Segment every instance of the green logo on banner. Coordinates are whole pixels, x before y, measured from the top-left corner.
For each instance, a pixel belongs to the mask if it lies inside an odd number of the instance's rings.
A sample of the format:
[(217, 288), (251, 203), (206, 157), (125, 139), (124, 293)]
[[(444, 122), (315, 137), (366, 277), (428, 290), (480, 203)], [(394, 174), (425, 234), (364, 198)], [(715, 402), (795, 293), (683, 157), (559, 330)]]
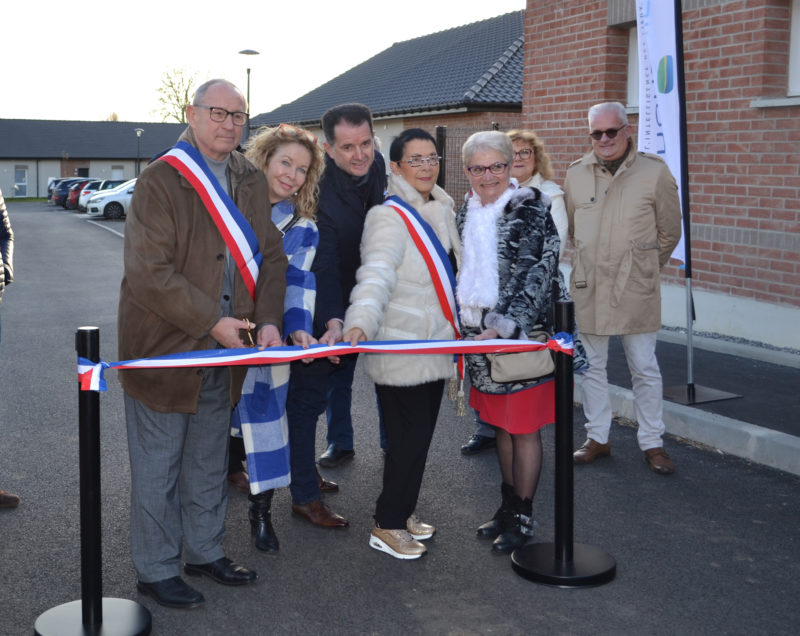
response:
[(672, 56), (667, 55), (660, 59), (657, 71), (657, 90), (661, 93), (668, 93), (672, 91), (674, 82), (673, 77), (674, 64)]

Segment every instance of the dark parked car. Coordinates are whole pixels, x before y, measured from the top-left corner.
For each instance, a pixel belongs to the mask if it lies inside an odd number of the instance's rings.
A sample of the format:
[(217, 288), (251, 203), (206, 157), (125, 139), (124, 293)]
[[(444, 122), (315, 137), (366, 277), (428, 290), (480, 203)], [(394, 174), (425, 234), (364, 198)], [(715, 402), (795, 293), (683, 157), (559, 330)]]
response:
[(54, 190), (59, 184), (69, 178), (55, 178), (50, 181), (47, 188), (47, 200), (52, 202), (52, 198)]
[(84, 177), (82, 178), (70, 178), (62, 180), (58, 184), (53, 190), (51, 200), (54, 205), (64, 205), (69, 192), (69, 187), (81, 181), (85, 182), (88, 178)]
[(66, 198), (62, 205), (66, 209), (77, 209), (79, 196), (84, 186), (91, 182), (91, 180), (83, 180), (75, 183), (69, 187), (68, 193)]

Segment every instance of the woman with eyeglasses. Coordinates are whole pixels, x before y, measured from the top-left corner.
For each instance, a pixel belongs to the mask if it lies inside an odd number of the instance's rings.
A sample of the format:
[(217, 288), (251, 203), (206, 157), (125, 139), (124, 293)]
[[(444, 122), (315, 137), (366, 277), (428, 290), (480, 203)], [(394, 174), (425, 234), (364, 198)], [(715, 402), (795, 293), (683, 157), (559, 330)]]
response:
[[(519, 187), (537, 188), (549, 197), (551, 203), (550, 214), (555, 224), (560, 240), (559, 259), (562, 257), (567, 238), (568, 222), (563, 190), (552, 180), (553, 171), (550, 159), (540, 138), (533, 131), (511, 130), (506, 133), (512, 141), (514, 155), (510, 167), (510, 176), (517, 180)], [(470, 439), (461, 448), (461, 453), (470, 455), (495, 445), (496, 432), (494, 428), (476, 416), (476, 428)]]
[[(267, 181), (272, 221), (283, 234), (283, 249), (289, 261), (286, 277), (287, 281), (282, 332), (291, 343), (306, 348), (317, 341), (311, 336), (316, 287), (314, 275), (310, 271), (318, 242), (318, 233), (315, 221), (319, 181), (324, 167), (322, 149), (313, 135), (306, 130), (283, 123), (277, 127), (262, 130), (247, 142), (246, 157), (263, 171)], [(275, 486), (287, 484), (285, 470), (275, 474), (275, 465), (261, 459), (267, 455), (263, 451), (289, 453), (280, 443), (286, 436), (286, 420), (285, 407), (290, 368), (288, 363), (249, 368), (245, 381), (241, 400), (233, 412), (232, 425), (230, 482), (238, 483), (231, 477), (241, 472), (242, 464), (242, 437), (246, 448), (249, 477), (249, 519), (256, 549), (273, 553), (280, 548), (271, 521), (271, 505)], [(332, 490), (338, 489), (335, 484), (322, 480), (318, 473), (318, 478)], [(247, 487), (248, 475), (242, 473), (240, 477)]]
[[(441, 161), (432, 135), (423, 129), (406, 129), (390, 145), (390, 169), (387, 200), (367, 213), (361, 243), (361, 260), (344, 325), (344, 340), (353, 344), (365, 340), (449, 340), (455, 338), (455, 324), (447, 315), (455, 312), (455, 304), (437, 296), (434, 278), (454, 297), (454, 273), (460, 254), (460, 244), (455, 223), (454, 202), (436, 183)], [(425, 554), (426, 546), (420, 542), (433, 536), (436, 527), (419, 520), (415, 513), (427, 457), (441, 402), (445, 379), (454, 376), (453, 355), (365, 354), (365, 371), (375, 383), (380, 407), (383, 414), (387, 441), (382, 490), (377, 500), (369, 546), (399, 559), (417, 559)], [(418, 247), (413, 236), (424, 238), (430, 249)], [(438, 272), (429, 268), (426, 256), (438, 264)]]
[(511, 165), (510, 175), (517, 180), (520, 187), (528, 187), (537, 188), (548, 196), (551, 202), (550, 214), (556, 226), (561, 243), (558, 256), (561, 257), (566, 243), (568, 227), (568, 220), (564, 198), (564, 192), (553, 180), (554, 173), (549, 156), (541, 139), (533, 131), (519, 130), (514, 129), (506, 133), (512, 141), (514, 152), (514, 158)]
[[(521, 188), (511, 176), (514, 148), (508, 135), (497, 130), (472, 134), (462, 147), (462, 160), (471, 188), (456, 218), (462, 244), (462, 261), (458, 279), (457, 291), (463, 336), (477, 340), (498, 338), (525, 339), (534, 328), (553, 332), (551, 312), (553, 282), (558, 281), (561, 296), (566, 296), (564, 281), (558, 270), (559, 236), (548, 210), (548, 199), (536, 188)], [(533, 534), (532, 502), (537, 488), (542, 463), (541, 428), (555, 420), (555, 395), (553, 378), (509, 383), (494, 382), (486, 355), (466, 355), (466, 362), (472, 387), (469, 402), (481, 420), (497, 427), (496, 445), (502, 479), (500, 506), (492, 519), (477, 529), (479, 537), (493, 540), (492, 553), (506, 554), (523, 545)]]

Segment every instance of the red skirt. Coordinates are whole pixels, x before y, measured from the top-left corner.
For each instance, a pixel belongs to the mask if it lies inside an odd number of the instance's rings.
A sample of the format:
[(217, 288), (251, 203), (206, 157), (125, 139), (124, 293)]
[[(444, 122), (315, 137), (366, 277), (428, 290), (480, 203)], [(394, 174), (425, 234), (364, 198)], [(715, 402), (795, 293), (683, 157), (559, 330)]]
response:
[(555, 421), (555, 381), (549, 380), (527, 389), (507, 394), (492, 394), (482, 393), (471, 387), (469, 403), (478, 413), (481, 420), (505, 430), (511, 434), (525, 434), (532, 433)]

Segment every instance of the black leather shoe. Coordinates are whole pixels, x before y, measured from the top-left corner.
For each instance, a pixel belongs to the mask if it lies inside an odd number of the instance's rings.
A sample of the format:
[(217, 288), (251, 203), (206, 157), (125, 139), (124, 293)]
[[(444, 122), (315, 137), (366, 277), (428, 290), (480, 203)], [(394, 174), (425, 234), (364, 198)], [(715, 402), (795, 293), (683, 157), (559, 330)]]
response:
[(352, 449), (348, 450), (340, 448), (337, 444), (331, 443), (323, 454), (319, 458), (317, 463), (321, 466), (328, 468), (338, 466), (341, 462), (354, 458), (354, 450)]
[(255, 582), (257, 578), (257, 573), (243, 566), (235, 564), (227, 557), (222, 557), (215, 561), (204, 564), (192, 564), (186, 563), (183, 570), (190, 575), (204, 575), (221, 584), (234, 586), (245, 585)]
[(460, 447), (461, 453), (465, 455), (471, 455), (476, 454), (488, 449), (496, 447), (496, 439), (492, 437), (488, 437), (477, 434), (474, 434), (467, 443)]
[(137, 588), (140, 592), (151, 597), (159, 604), (167, 607), (181, 609), (189, 609), (201, 606), (205, 601), (202, 594), (190, 586), (178, 575), (171, 578), (149, 583), (138, 581)]

